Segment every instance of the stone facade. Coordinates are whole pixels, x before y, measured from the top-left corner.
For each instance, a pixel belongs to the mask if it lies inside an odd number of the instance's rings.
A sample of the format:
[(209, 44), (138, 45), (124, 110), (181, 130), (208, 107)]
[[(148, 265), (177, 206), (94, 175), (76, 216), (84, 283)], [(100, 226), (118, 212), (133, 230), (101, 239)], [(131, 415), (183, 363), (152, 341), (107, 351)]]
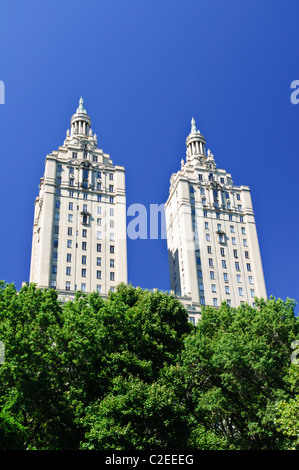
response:
[(30, 278), (30, 282), (36, 283), (38, 287), (56, 288), (61, 296), (72, 298), (77, 290), (88, 292), (97, 291), (106, 296), (109, 290), (114, 290), (117, 284), (121, 282), (127, 283), (126, 199), (125, 184), (125, 170), (123, 166), (114, 166), (110, 156), (97, 147), (97, 136), (92, 132), (90, 119), (85, 109), (81, 97), (78, 109), (71, 119), (71, 128), (67, 133), (64, 143), (59, 149), (47, 155), (45, 163), (45, 172), (40, 181), (39, 194), (35, 202)]
[(191, 299), (191, 304), (196, 308), (208, 305), (219, 307), (221, 302), (225, 300), (229, 305), (236, 307), (245, 302), (254, 306), (254, 298), (267, 296), (250, 190), (248, 186), (236, 186), (233, 182), (231, 175), (224, 170), (217, 168), (213, 155), (208, 149), (206, 153), (206, 142), (192, 118), (191, 131), (186, 140), (186, 161), (181, 160), (181, 170), (171, 176), (168, 200), (165, 205), (165, 210), (171, 289), (181, 298)]

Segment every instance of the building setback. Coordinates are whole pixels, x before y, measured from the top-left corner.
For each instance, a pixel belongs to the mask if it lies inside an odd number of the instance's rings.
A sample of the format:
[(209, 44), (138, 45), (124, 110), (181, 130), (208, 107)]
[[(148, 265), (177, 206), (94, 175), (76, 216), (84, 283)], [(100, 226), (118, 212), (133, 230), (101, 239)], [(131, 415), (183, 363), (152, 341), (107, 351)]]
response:
[(67, 133), (64, 143), (58, 150), (47, 155), (45, 163), (45, 172), (39, 186), (39, 194), (35, 202), (30, 275), (30, 282), (36, 283), (38, 287), (54, 288), (58, 290), (60, 295), (72, 298), (77, 290), (88, 292), (97, 291), (104, 296), (120, 282), (127, 283), (126, 199), (125, 186), (125, 170), (123, 166), (114, 166), (110, 156), (97, 147), (97, 136), (92, 131), (90, 118), (84, 108), (81, 97), (78, 109), (71, 119), (71, 128)]
[(235, 186), (231, 175), (224, 170), (217, 168), (213, 155), (208, 149), (206, 153), (206, 142), (192, 118), (191, 131), (186, 140), (186, 161), (181, 160), (181, 170), (171, 176), (168, 200), (165, 205), (165, 210), (171, 289), (181, 298), (189, 299), (189, 307), (193, 306), (197, 311), (206, 305), (218, 307), (224, 300), (234, 308), (244, 303), (254, 306), (254, 298), (267, 297), (254, 214), (249, 186)]

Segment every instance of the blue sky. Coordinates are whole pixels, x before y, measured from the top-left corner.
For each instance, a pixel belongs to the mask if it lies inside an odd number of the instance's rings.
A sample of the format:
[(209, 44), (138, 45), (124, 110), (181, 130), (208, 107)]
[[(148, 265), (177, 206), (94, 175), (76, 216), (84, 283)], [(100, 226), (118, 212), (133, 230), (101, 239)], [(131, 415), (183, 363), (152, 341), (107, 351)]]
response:
[[(62, 145), (73, 114), (82, 95), (101, 149), (110, 154), (114, 164), (126, 166), (127, 204), (140, 203), (147, 206), (164, 203), (168, 196), (170, 175), (180, 169), (180, 160), (185, 157), (185, 139), (190, 130), (190, 120), (193, 115), (215, 158), (217, 165), (231, 173), (235, 184), (249, 185), (251, 189), (268, 295), (299, 300), (298, 265), (298, 192), (299, 106), (291, 103), (291, 81), (299, 79), (298, 1), (254, 0), (100, 0), (52, 0), (48, 3), (37, 0), (0, 0), (0, 79), (5, 83), (5, 105), (0, 105), (1, 183), (2, 221), (0, 235), (0, 279), (20, 285), (29, 278), (34, 199), (38, 193), (39, 178), (43, 175), (46, 154)], [(149, 288), (169, 289), (168, 261), (166, 240), (128, 240), (128, 275), (133, 285)]]

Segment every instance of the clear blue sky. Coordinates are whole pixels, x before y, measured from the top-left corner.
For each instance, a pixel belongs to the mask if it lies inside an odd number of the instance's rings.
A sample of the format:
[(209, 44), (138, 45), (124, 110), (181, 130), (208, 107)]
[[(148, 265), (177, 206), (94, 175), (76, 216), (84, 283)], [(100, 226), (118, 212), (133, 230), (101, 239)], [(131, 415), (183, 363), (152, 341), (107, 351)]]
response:
[[(299, 300), (298, 265), (298, 201), (299, 106), (290, 103), (291, 82), (299, 78), (299, 35), (298, 31), (299, 5), (298, 0), (128, 0), (52, 0), (48, 2), (37, 0), (0, 0), (0, 78), (5, 84), (5, 104), (0, 106), (1, 178), (0, 193), (2, 206), (0, 256), (0, 278), (20, 286), (29, 276), (34, 200), (38, 193), (39, 178), (43, 175), (46, 154), (62, 145), (71, 118), (82, 95), (101, 149), (110, 154), (114, 163), (126, 166), (127, 204), (142, 203), (149, 209), (150, 204), (161, 204), (167, 200), (170, 176), (180, 168), (180, 160), (185, 157), (185, 139), (190, 130), (190, 120), (194, 115), (198, 127), (205, 137), (219, 167), (231, 173), (235, 184), (249, 185), (251, 189), (268, 295)], [(169, 289), (168, 261), (166, 240), (128, 240), (128, 265), (129, 279), (133, 285), (150, 288)]]

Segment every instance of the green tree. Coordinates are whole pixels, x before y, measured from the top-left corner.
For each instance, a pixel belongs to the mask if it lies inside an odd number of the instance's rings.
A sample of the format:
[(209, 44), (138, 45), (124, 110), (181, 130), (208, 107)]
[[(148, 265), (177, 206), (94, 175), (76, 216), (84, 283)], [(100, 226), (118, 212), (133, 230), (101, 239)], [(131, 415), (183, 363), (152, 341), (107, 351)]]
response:
[(218, 311), (209, 307), (203, 311), (202, 318), (194, 332), (186, 338), (185, 347), (182, 353), (182, 374), (186, 389), (185, 394), (190, 415), (193, 411), (193, 429), (190, 444), (197, 447), (202, 444), (196, 440), (197, 426), (202, 427), (219, 439), (224, 440), (228, 449), (282, 449), (285, 443), (282, 433), (277, 429), (269, 404), (274, 402), (285, 394), (284, 378), (290, 362), (291, 351), (291, 343), (298, 335), (298, 321), (294, 314), (294, 302), (289, 300), (285, 302), (271, 298), (267, 300), (256, 300), (257, 309), (245, 305), (237, 309), (229, 308), (224, 302)]

